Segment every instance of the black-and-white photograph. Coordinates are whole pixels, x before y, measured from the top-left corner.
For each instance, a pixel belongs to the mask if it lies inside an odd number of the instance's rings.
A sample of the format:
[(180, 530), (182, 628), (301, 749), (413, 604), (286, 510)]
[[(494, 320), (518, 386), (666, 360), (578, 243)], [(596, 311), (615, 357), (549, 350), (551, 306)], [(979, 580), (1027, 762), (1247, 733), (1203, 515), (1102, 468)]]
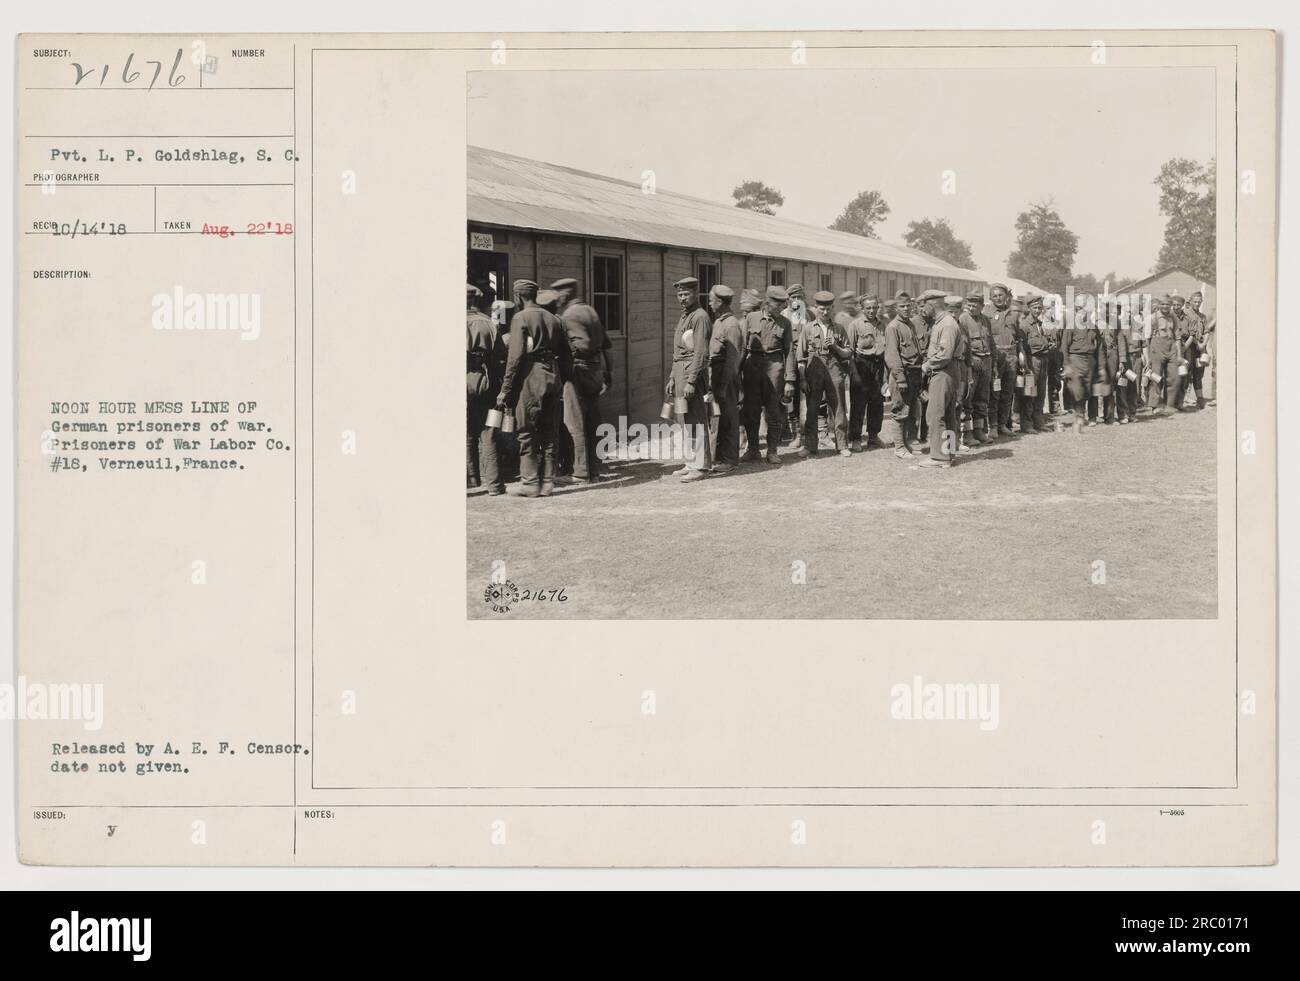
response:
[(1214, 73), (1204, 68), (1133, 69), (471, 73), (468, 96), (467, 380), (468, 610), (471, 617), (1026, 619), (1214, 618), (1217, 609)]

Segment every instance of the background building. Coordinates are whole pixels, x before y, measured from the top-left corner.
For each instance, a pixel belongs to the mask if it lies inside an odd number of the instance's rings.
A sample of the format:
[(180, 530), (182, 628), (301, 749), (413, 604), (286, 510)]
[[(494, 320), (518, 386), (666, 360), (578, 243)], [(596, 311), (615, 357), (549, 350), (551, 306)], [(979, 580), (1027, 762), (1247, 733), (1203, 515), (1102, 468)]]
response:
[(1190, 297), (1193, 292), (1200, 291), (1204, 294), (1203, 311), (1211, 315), (1217, 310), (1215, 286), (1211, 283), (1202, 281), (1181, 269), (1176, 267), (1171, 267), (1139, 280), (1118, 287), (1112, 286), (1112, 293), (1149, 293), (1156, 298), (1166, 294)]
[(614, 384), (602, 401), (604, 415), (646, 422), (657, 419), (671, 365), (674, 332), (680, 312), (671, 283), (686, 276), (696, 275), (704, 292), (720, 281), (736, 290), (802, 283), (809, 301), (816, 290), (874, 292), (884, 298), (904, 289), (914, 295), (930, 287), (963, 294), (986, 283), (976, 272), (957, 268), (925, 253), (873, 239), (786, 220), (656, 188), (477, 147), (468, 148), (468, 280), (490, 296), (508, 297), (511, 280), (534, 279), (544, 288), (557, 278), (577, 278), (581, 297), (596, 308), (613, 341)]

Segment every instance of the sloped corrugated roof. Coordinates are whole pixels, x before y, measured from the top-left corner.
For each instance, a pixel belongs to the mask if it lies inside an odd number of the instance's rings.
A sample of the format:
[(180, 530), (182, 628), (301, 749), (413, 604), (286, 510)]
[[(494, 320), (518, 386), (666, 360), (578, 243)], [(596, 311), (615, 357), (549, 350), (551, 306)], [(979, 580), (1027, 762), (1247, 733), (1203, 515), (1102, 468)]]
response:
[[(1200, 279), (1181, 267), (1171, 266), (1162, 269), (1150, 275), (1128, 283), (1116, 288), (1115, 292), (1131, 292), (1135, 289), (1146, 285), (1172, 273), (1179, 273), (1193, 280)], [(1203, 281), (1207, 287), (1214, 288), (1214, 283), (1209, 281)]]
[(982, 278), (975, 271), (957, 268), (923, 252), (856, 235), (821, 228), (660, 189), (646, 194), (638, 184), (471, 145), (468, 149), (468, 220), (476, 222), (701, 250), (783, 258), (937, 278), (977, 281)]
[(986, 268), (975, 271), (975, 275), (980, 279), (990, 284), (1000, 283), (1008, 287), (1014, 296), (1020, 296), (1025, 294), (1045, 296), (1049, 295), (1047, 291), (1026, 281), (1003, 274), (999, 275), (992, 270)]

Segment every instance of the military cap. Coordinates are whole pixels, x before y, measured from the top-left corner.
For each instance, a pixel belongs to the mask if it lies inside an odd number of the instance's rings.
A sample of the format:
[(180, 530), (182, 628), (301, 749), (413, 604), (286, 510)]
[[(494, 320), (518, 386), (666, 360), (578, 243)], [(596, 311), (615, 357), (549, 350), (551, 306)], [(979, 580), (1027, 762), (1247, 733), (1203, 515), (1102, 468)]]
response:
[(752, 288), (746, 288), (741, 292), (742, 299), (748, 298), (752, 298), (756, 300), (760, 298), (759, 290)]
[[(880, 302), (876, 293), (865, 293), (858, 297), (859, 302)], [(885, 301), (891, 303), (893, 301)]]
[(1186, 303), (1186, 298), (1180, 294), (1175, 294), (1172, 298), (1172, 303)]
[(539, 292), (536, 298), (538, 304), (542, 306), (552, 305), (558, 302), (559, 298), (559, 294), (555, 291), (547, 289)]
[(944, 291), (936, 289), (930, 289), (923, 292), (920, 297), (920, 300), (924, 301), (934, 299), (945, 299), (947, 295)]
[(804, 287), (800, 284), (792, 284), (787, 291), (787, 295), (789, 298), (804, 297)]
[(513, 292), (521, 294), (535, 294), (538, 288), (537, 283), (533, 281), (524, 279), (515, 280), (512, 287)]
[(675, 289), (690, 288), (698, 288), (699, 284), (699, 280), (695, 277), (688, 276), (678, 280), (673, 285)]
[(954, 294), (949, 294), (944, 297), (944, 302), (946, 306), (954, 307), (959, 307), (963, 305), (965, 301), (961, 296)]
[(969, 301), (976, 301), (982, 303), (984, 299), (983, 291), (978, 290), (970, 290), (965, 298)]
[(1023, 309), (1025, 305), (1024, 301), (1018, 298), (1014, 298), (1011, 300), (1010, 307), (1014, 310)]
[(1024, 303), (1028, 305), (1041, 304), (1043, 303), (1043, 296), (1031, 294), (1026, 294), (1021, 298)]
[(999, 282), (1000, 283), (994, 283), (990, 285), (990, 291), (999, 289), (1011, 295), (1010, 289), (1004, 284)]
[(829, 291), (818, 291), (814, 296), (814, 302), (817, 304), (832, 304), (835, 300), (835, 295)]
[(772, 285), (766, 288), (766, 298), (778, 301), (787, 301), (791, 296), (783, 287)]
[(896, 308), (896, 301), (892, 299), (887, 299), (883, 301), (882, 306), (887, 310)]
[(550, 287), (553, 290), (559, 290), (577, 287), (577, 280), (573, 278), (563, 278), (553, 282)]
[(905, 291), (898, 291), (894, 298), (895, 302), (911, 301), (911, 295)]
[(839, 294), (838, 300), (843, 301), (852, 301), (858, 299), (858, 296), (851, 290), (845, 290)]
[(729, 300), (734, 297), (734, 291), (729, 287), (724, 284), (716, 284), (710, 289), (710, 294), (721, 299)]
[(1199, 290), (1195, 290), (1189, 297), (1200, 297), (1204, 298), (1203, 292)]
[(483, 295), (481, 290), (477, 287), (471, 284), (467, 284), (467, 299), (475, 299), (480, 297)]

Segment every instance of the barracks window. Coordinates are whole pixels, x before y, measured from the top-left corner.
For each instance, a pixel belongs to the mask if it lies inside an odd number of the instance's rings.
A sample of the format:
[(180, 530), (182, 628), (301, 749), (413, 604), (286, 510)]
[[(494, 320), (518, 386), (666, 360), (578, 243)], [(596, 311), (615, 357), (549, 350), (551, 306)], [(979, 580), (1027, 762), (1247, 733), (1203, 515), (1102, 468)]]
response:
[(623, 291), (623, 261), (621, 256), (604, 255), (594, 254), (592, 258), (592, 281), (593, 285), (592, 304), (606, 332), (617, 333), (622, 332)]
[(785, 269), (771, 269), (769, 275), (769, 285), (776, 286), (785, 286)]
[(832, 274), (828, 273), (822, 273), (820, 276), (820, 284), (819, 289), (825, 291), (832, 291)]
[(864, 276), (858, 276), (858, 295), (864, 295), (869, 292), (868, 277)]
[(706, 297), (709, 292), (719, 281), (719, 264), (712, 262), (699, 262), (696, 275), (699, 281), (701, 295)]

